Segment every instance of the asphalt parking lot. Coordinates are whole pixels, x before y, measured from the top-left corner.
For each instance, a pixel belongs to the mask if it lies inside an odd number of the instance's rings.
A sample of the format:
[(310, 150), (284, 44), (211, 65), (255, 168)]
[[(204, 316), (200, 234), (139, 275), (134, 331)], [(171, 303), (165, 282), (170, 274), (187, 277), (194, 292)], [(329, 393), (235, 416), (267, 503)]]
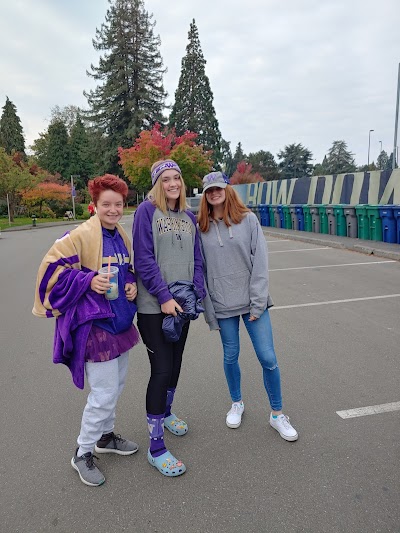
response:
[[(210, 333), (202, 317), (191, 325), (175, 406), (177, 415), (186, 419), (191, 430), (182, 438), (167, 435), (167, 445), (187, 464), (187, 472), (181, 478), (165, 479), (146, 462), (147, 436), (144, 400), (149, 368), (143, 344), (132, 350), (129, 378), (119, 405), (116, 430), (139, 443), (140, 451), (132, 457), (102, 456), (100, 465), (108, 481), (100, 488), (85, 487), (69, 464), (73, 451), (87, 392), (75, 390), (66, 368), (51, 364), (53, 321), (32, 317), (33, 289), (39, 261), (55, 239), (66, 231), (68, 226), (2, 233), (1, 243), (1, 345), (0, 374), (1, 427), (5, 452), (0, 461), (2, 484), (0, 519), (3, 532), (96, 532), (100, 530), (152, 532), (400, 532), (400, 262), (395, 259), (331, 246), (328, 241), (306, 242), (290, 239), (276, 231), (266, 235), (269, 249), (270, 289), (275, 305), (271, 312), (277, 354), (282, 376), (284, 410), (301, 436), (296, 443), (284, 442), (268, 424), (269, 409), (263, 388), (261, 371), (243, 327), (241, 359), (245, 412), (240, 429), (227, 429), (224, 419), (230, 403), (221, 363), (221, 350), (218, 332)], [(130, 231), (131, 217), (124, 217), (125, 228)]]

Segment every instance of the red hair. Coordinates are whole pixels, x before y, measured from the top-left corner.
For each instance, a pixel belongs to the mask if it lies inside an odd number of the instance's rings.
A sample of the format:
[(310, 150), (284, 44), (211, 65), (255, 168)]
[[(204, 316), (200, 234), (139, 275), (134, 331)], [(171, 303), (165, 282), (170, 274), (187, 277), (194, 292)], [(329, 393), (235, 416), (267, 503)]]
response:
[(89, 193), (96, 206), (101, 192), (108, 190), (112, 190), (115, 192), (120, 193), (123, 197), (124, 201), (126, 200), (128, 193), (128, 187), (125, 181), (118, 177), (114, 175), (109, 174), (105, 174), (104, 176), (97, 177), (93, 179), (88, 182), (88, 187)]

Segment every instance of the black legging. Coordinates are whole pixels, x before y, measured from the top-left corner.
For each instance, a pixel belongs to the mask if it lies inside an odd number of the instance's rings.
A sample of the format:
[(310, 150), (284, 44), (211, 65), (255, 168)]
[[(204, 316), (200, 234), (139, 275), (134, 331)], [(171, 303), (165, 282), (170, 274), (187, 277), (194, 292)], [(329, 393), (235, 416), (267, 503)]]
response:
[(161, 313), (159, 314), (148, 314), (138, 313), (137, 325), (143, 341), (147, 349), (151, 367), (151, 374), (146, 395), (146, 407), (147, 413), (156, 414), (161, 414), (165, 413), (166, 403), (167, 389), (176, 387), (178, 382), (181, 366), (183, 353), (188, 333), (190, 321), (184, 325), (180, 339), (177, 342), (171, 343), (166, 342), (162, 330), (162, 322), (165, 315)]

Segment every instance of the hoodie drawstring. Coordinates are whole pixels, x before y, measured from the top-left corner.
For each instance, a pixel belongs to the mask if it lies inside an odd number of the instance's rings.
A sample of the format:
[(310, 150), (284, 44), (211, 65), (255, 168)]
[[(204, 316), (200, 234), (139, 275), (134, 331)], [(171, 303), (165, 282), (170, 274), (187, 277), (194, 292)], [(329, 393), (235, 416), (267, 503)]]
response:
[[(216, 220), (212, 219), (212, 221), (216, 230), (218, 240), (220, 247), (224, 247), (223, 243), (219, 230), (218, 226), (218, 222)], [(228, 226), (228, 231), (230, 239), (234, 238), (233, 237), (232, 231), (232, 227), (230, 226)]]
[(177, 220), (178, 230), (179, 236), (180, 248), (183, 249), (182, 237), (181, 230), (181, 219), (177, 217), (172, 217), (170, 210), (168, 206), (168, 213), (170, 221), (171, 227), (171, 242), (173, 247), (175, 238), (174, 240), (175, 231), (173, 227), (173, 219)]

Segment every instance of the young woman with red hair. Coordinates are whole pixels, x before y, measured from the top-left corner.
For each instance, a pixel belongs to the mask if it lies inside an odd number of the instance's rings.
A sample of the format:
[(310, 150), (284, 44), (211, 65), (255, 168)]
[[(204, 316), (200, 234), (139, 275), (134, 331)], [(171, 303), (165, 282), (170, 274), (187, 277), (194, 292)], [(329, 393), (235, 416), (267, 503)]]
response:
[[(106, 480), (95, 463), (93, 452), (131, 455), (139, 449), (136, 444), (114, 433), (115, 412), (118, 399), (124, 387), (128, 367), (129, 351), (139, 340), (139, 334), (132, 323), (136, 310), (135, 300), (137, 292), (131, 257), (131, 246), (128, 236), (118, 223), (122, 216), (128, 188), (124, 180), (108, 174), (89, 181), (89, 191), (96, 209), (95, 215), (56, 241), (44, 258), (39, 269), (33, 313), (41, 317), (56, 317), (56, 325), (53, 358), (54, 363), (64, 363), (69, 367), (75, 385), (83, 390), (85, 373), (91, 389), (83, 413), (80, 433), (77, 440), (78, 447), (70, 463), (78, 473), (82, 482), (90, 486), (99, 486)], [(115, 291), (116, 278), (98, 274), (101, 267), (117, 267), (118, 291)], [(114, 291), (110, 294), (113, 285)]]

